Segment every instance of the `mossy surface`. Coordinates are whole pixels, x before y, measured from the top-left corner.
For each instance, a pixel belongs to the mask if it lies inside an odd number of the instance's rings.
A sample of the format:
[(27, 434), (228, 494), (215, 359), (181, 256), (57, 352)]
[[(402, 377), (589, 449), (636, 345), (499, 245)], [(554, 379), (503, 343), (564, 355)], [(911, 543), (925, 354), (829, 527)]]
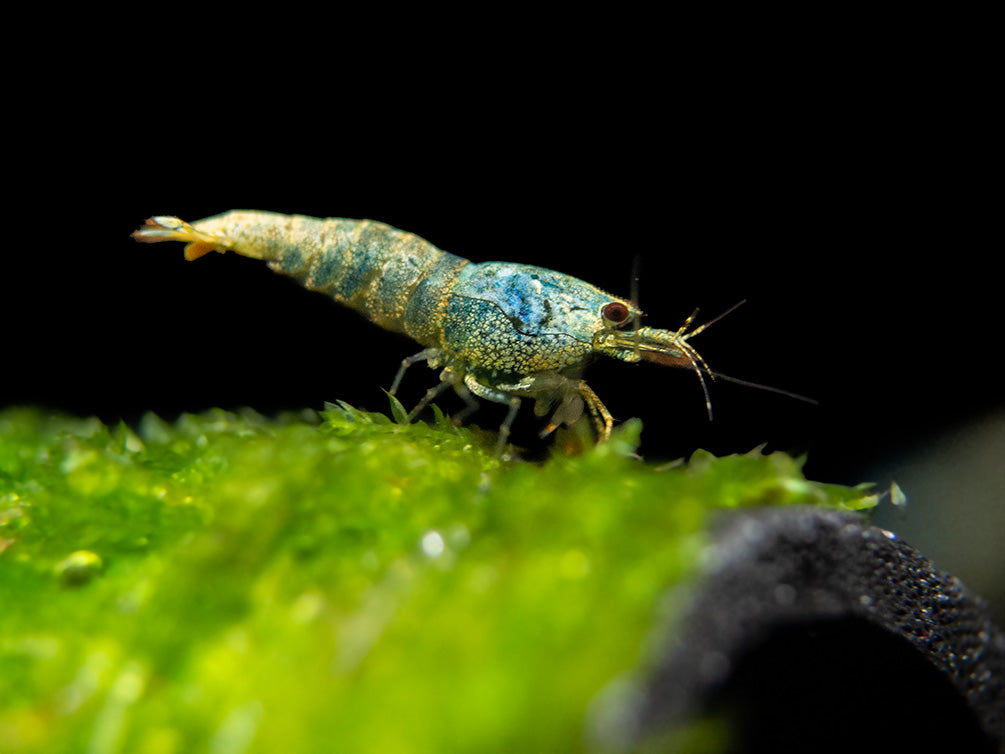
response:
[(275, 418), (215, 411), (167, 424), (150, 414), (133, 430), (26, 409), (0, 412), (0, 747), (5, 752), (453, 752), (575, 751), (589, 748), (588, 722), (611, 695), (612, 682), (645, 667), (647, 645), (672, 612), (667, 590), (694, 575), (704, 547), (707, 518), (716, 508), (809, 503), (862, 509), (874, 501), (865, 491), (807, 482), (797, 461), (783, 454), (713, 457), (700, 451), (686, 464), (662, 468), (631, 457), (642, 425), (633, 420), (620, 427), (611, 442), (578, 457), (556, 457), (542, 464), (497, 461), (477, 435), (444, 419), (405, 426), (341, 404), (317, 416)]

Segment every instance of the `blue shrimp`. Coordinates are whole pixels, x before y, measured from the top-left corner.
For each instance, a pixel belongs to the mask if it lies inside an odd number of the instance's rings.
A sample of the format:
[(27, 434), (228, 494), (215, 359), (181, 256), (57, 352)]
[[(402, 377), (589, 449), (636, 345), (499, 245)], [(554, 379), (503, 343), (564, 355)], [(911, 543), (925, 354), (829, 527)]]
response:
[(309, 289), (328, 295), (386, 329), (406, 334), (423, 346), (423, 350), (403, 360), (389, 392), (395, 394), (409, 365), (424, 361), (441, 372), (439, 385), (432, 387), (409, 414), (410, 421), (446, 388), (453, 388), (466, 404), (455, 420), (464, 420), (478, 405), (471, 395), (508, 406), (508, 412), (500, 428), (497, 452), (503, 450), (523, 397), (534, 399), (536, 416), (552, 415), (540, 435), (544, 437), (560, 426), (577, 424), (587, 410), (599, 442), (609, 439), (613, 422), (610, 412), (580, 375), (594, 353), (629, 362), (647, 361), (696, 371), (709, 406), (704, 375), (715, 376), (688, 341), (711, 323), (689, 330), (693, 315), (676, 331), (637, 326), (642, 312), (631, 301), (616, 297), (570, 275), (531, 265), (496, 262), (476, 263), (440, 250), (421, 238), (375, 221), (299, 216), (257, 211), (232, 211), (189, 224), (172, 216), (154, 216), (132, 235), (141, 242), (186, 241), (185, 257), (192, 261), (212, 251), (229, 251), (267, 262), (274, 271), (291, 276)]

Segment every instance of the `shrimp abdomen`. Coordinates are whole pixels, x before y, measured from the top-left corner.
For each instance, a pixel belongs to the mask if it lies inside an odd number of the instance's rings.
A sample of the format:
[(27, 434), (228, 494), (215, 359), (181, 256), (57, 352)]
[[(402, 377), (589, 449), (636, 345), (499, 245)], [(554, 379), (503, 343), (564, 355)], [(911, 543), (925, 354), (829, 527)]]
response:
[(440, 250), (422, 238), (375, 221), (338, 218), (321, 219), (300, 215), (286, 215), (269, 212), (236, 210), (187, 224), (175, 217), (153, 217), (134, 236), (143, 241), (187, 240), (186, 258), (195, 259), (210, 251), (233, 251), (244, 256), (266, 261), (273, 270), (292, 277), (309, 289), (330, 295), (337, 301), (358, 311), (385, 329), (405, 333), (426, 346), (439, 346), (440, 332), (437, 321), (445, 292), (468, 261)]

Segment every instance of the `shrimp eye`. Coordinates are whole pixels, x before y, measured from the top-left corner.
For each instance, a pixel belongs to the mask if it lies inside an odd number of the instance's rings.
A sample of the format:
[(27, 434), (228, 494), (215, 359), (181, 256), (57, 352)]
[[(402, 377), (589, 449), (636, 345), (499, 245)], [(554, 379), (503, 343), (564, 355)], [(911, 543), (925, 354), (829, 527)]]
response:
[(612, 302), (602, 307), (602, 315), (604, 319), (613, 324), (618, 325), (622, 324), (628, 320), (630, 313), (629, 309), (624, 303), (618, 302)]

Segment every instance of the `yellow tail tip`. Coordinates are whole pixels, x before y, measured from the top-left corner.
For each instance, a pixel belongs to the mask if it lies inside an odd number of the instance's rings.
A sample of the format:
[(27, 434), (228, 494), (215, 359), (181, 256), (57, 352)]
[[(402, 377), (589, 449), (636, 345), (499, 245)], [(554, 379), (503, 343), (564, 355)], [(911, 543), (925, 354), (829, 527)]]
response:
[(190, 261), (197, 259), (213, 251), (225, 252), (228, 244), (225, 239), (197, 230), (188, 223), (175, 216), (155, 216), (147, 219), (142, 227), (132, 233), (132, 237), (138, 241), (148, 243), (167, 241), (176, 241), (187, 242), (185, 249), (185, 258)]
[(198, 240), (187, 244), (184, 250), (184, 255), (186, 260), (191, 261), (195, 260), (213, 251), (219, 251), (223, 252), (224, 250), (218, 248), (211, 243), (202, 240)]

